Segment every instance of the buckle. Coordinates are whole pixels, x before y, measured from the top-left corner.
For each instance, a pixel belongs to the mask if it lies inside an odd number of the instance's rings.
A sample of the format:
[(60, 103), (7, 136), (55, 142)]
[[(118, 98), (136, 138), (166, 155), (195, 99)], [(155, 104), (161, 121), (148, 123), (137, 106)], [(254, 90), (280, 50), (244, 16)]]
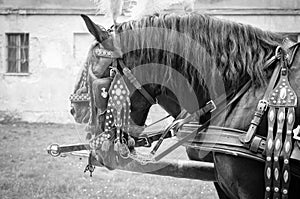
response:
[(213, 100), (209, 100), (211, 101), (207, 102), (207, 106), (208, 105), (212, 106), (212, 109), (208, 112), (212, 112), (216, 110), (217, 108), (217, 107)]
[(116, 67), (112, 66), (108, 67), (110, 68), (110, 77), (113, 78), (114, 78), (117, 73), (118, 73), (118, 69)]
[(151, 147), (151, 142), (150, 142), (148, 137), (142, 137), (138, 139), (138, 142), (143, 142), (143, 140), (145, 144), (142, 146), (147, 147)]
[(267, 100), (260, 100), (257, 107), (258, 110), (265, 111), (267, 110), (269, 104)]

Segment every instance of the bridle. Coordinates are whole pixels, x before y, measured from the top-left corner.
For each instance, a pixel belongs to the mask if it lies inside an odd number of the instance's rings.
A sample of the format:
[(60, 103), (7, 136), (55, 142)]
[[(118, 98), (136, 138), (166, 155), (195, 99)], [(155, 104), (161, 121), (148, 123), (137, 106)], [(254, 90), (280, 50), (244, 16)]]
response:
[[(161, 145), (164, 139), (169, 137), (174, 136), (173, 130), (177, 131), (182, 125), (191, 121), (208, 113), (214, 112), (218, 107), (224, 106), (225, 102), (227, 102), (228, 96), (233, 97), (234, 93), (236, 95), (226, 107), (230, 106), (234, 102), (242, 95), (247, 91), (251, 84), (249, 80), (244, 86), (237, 94), (235, 90), (232, 90), (229, 94), (225, 94), (214, 100), (209, 100), (204, 106), (194, 113), (185, 118), (180, 120), (176, 120), (171, 124), (162, 132), (151, 136), (152, 137), (145, 136), (138, 138), (131, 139), (131, 145), (136, 146), (143, 146), (150, 147), (153, 141), (158, 140), (158, 142), (151, 152), (152, 156), (156, 153), (157, 150)], [(114, 52), (101, 48), (95, 49), (95, 54), (100, 58), (105, 58), (112, 59), (112, 63), (109, 67), (113, 74), (117, 73), (117, 75), (113, 75), (113, 81), (111, 82), (119, 82), (119, 87), (126, 88), (127, 86), (125, 81), (120, 81), (120, 77), (126, 78), (131, 85), (138, 91), (139, 91), (144, 98), (148, 101), (150, 105), (157, 103), (157, 100), (150, 95), (143, 87), (132, 73), (130, 69), (123, 62), (122, 58), (118, 57), (114, 57)], [(100, 141), (95, 141), (95, 148), (97, 143), (103, 144), (108, 141), (113, 139), (113, 135), (105, 133), (99, 136), (95, 140), (100, 139)], [(119, 129), (117, 135), (117, 141), (114, 141), (115, 144), (120, 145), (124, 145), (121, 131)], [(114, 83), (112, 83), (110, 87), (115, 87), (115, 89), (110, 90), (110, 95), (113, 100), (117, 92), (118, 87), (116, 87)], [(105, 122), (109, 127), (104, 131), (108, 132), (112, 130), (113, 126), (108, 124), (114, 123), (111, 120), (110, 123)], [(108, 111), (109, 113), (106, 119), (115, 118), (110, 114), (114, 111)], [(76, 99), (73, 94), (70, 98), (72, 102), (76, 102)], [(198, 131), (205, 129), (208, 125), (203, 125)], [(87, 101), (92, 98), (85, 98), (84, 100)], [(156, 161), (162, 158), (160, 155), (156, 160)], [(127, 106), (131, 103), (127, 100)], [(195, 136), (196, 132), (190, 135)], [(88, 79), (86, 76), (82, 79)], [(125, 154), (125, 152), (121, 152), (121, 154)], [(107, 150), (108, 147), (103, 147)], [(117, 101), (113, 104), (116, 105)], [(127, 94), (129, 92), (123, 92)], [(121, 147), (115, 147), (118, 148), (123, 148)], [(122, 96), (125, 98), (127, 96)], [(82, 102), (83, 99), (80, 98)], [(112, 104), (108, 104), (109, 106)], [(116, 128), (120, 128), (120, 126)]]

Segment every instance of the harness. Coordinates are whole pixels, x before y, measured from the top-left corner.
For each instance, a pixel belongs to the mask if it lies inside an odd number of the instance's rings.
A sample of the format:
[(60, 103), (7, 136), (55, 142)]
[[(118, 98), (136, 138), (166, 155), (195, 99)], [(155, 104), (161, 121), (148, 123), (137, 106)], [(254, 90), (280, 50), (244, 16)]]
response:
[[(178, 147), (182, 145), (198, 149), (210, 151), (215, 151), (237, 156), (241, 156), (265, 162), (265, 179), (266, 189), (265, 198), (287, 198), (291, 172), (289, 164), (290, 158), (300, 160), (299, 153), (294, 151), (299, 149), (299, 147), (293, 147), (293, 130), (295, 118), (295, 108), (297, 105), (297, 96), (290, 84), (288, 78), (288, 67), (292, 64), (294, 55), (298, 47), (298, 43), (295, 46), (287, 48), (287, 52), (278, 46), (274, 56), (266, 62), (264, 67), (267, 68), (272, 64), (277, 63), (267, 88), (263, 97), (259, 102), (248, 130), (247, 132), (241, 131), (234, 129), (208, 126), (209, 122), (220, 114), (236, 101), (252, 86), (250, 81), (246, 82), (236, 93), (232, 91), (208, 102), (204, 107), (180, 120), (176, 120), (163, 131), (149, 135), (144, 134), (139, 137), (133, 137), (129, 134), (123, 134), (131, 131), (129, 122), (130, 106), (130, 93), (124, 80), (125, 79), (139, 91), (151, 105), (157, 102), (142, 86), (121, 59), (113, 57), (113, 53), (104, 49), (99, 50), (99, 56), (102, 57), (113, 59), (113, 70), (118, 72), (113, 79), (108, 92), (109, 99), (106, 112), (105, 131), (93, 140), (91, 147), (95, 149), (100, 145), (103, 151), (108, 151), (110, 143), (114, 142), (114, 150), (119, 153), (122, 158), (131, 158), (138, 161), (143, 164), (155, 161), (158, 161)], [(165, 138), (174, 136), (173, 130), (181, 140), (158, 155), (155, 154)], [(261, 122), (262, 118), (267, 113), (268, 125), (268, 133), (267, 138), (256, 135), (257, 128)], [(145, 155), (132, 151), (133, 148), (141, 146), (150, 147), (153, 141), (158, 141), (151, 154)], [(213, 116), (207, 122), (202, 125), (191, 123), (195, 118), (206, 114), (210, 112), (214, 112)], [(300, 141), (299, 131), (294, 129), (294, 139)], [(76, 98), (72, 96), (71, 101), (75, 102)], [(88, 96), (85, 100), (80, 97), (80, 101), (88, 100)], [(231, 100), (226, 104), (228, 98)], [(111, 132), (116, 132), (114, 136)]]

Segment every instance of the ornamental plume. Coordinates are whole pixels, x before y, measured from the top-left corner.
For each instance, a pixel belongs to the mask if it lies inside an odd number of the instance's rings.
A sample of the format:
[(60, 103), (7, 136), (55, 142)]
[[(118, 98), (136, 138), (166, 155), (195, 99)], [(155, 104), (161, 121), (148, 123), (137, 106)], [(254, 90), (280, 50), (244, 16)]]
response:
[(181, 8), (184, 12), (192, 12), (194, 9), (194, 4), (195, 0), (91, 0), (97, 5), (99, 12), (104, 13), (112, 17), (115, 23), (120, 15), (131, 17), (127, 20), (134, 19), (138, 19), (146, 15), (152, 15), (158, 13), (164, 12), (169, 9), (173, 6), (177, 6), (177, 8)]
[(124, 2), (124, 0), (92, 0), (97, 6), (97, 7), (100, 12), (103, 12), (109, 16), (111, 16), (112, 17), (115, 24), (117, 23), (117, 20), (118, 18), (122, 13)]

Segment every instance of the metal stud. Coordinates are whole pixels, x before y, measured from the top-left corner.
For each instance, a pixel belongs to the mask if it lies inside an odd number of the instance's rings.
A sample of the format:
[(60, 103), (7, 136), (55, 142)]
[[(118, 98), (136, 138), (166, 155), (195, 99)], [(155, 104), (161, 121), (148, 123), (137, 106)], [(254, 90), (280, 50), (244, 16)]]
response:
[(294, 122), (294, 117), (292, 113), (291, 112), (288, 116), (288, 123), (291, 124), (292, 124), (293, 120)]
[(285, 152), (288, 153), (289, 153), (291, 146), (290, 142), (288, 140), (285, 146)]
[(273, 140), (270, 138), (268, 141), (268, 149), (271, 150), (273, 145)]
[(278, 116), (279, 123), (280, 121), (282, 123), (284, 119), (285, 118), (284, 113), (285, 112), (281, 111)]
[(275, 168), (274, 173), (275, 180), (278, 180), (279, 174), (279, 172), (277, 168)]
[(284, 164), (288, 164), (289, 162), (288, 158), (287, 160), (286, 158), (284, 161)]
[(279, 139), (277, 139), (275, 145), (275, 149), (278, 150), (279, 150), (279, 149), (281, 145), (281, 143)]
[(266, 174), (268, 179), (272, 178), (271, 177), (271, 168), (269, 166), (267, 169), (267, 173)]
[(273, 121), (275, 117), (275, 113), (273, 109), (269, 112), (269, 118), (272, 122)]
[(288, 171), (286, 169), (284, 172), (283, 178), (285, 182), (286, 183), (287, 183), (289, 176)]

